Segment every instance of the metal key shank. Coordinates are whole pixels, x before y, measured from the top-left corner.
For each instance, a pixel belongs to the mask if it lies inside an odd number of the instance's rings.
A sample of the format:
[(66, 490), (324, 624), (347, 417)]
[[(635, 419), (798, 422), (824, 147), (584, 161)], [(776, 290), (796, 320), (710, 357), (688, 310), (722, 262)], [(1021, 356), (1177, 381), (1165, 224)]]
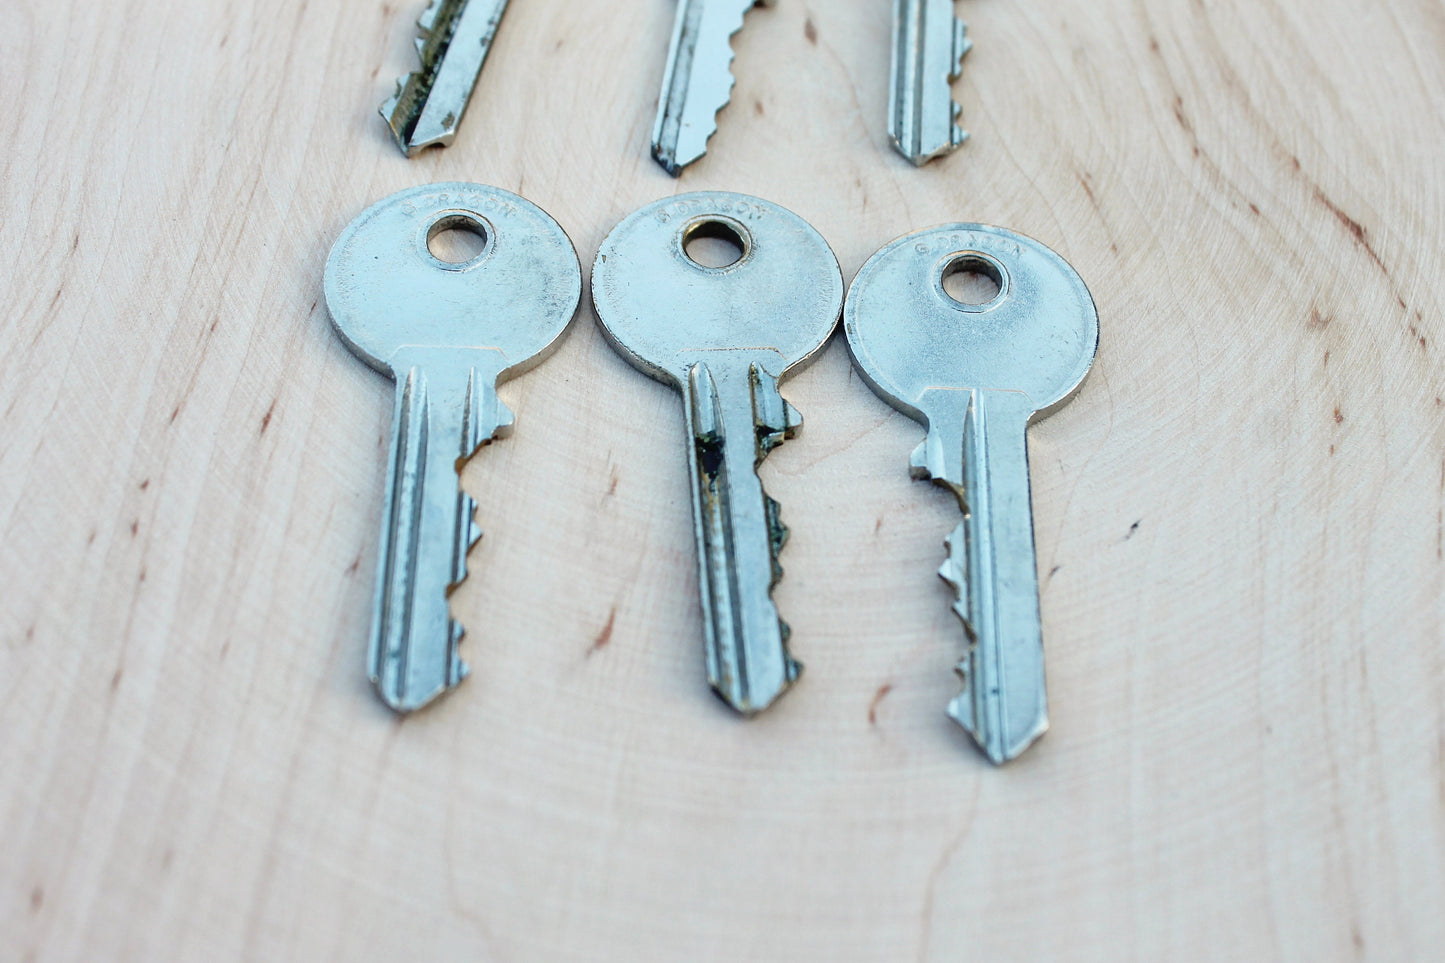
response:
[(1028, 395), (1013, 391), (933, 389), (922, 399), (929, 416), (929, 435), (912, 468), (916, 477), (933, 479), (956, 494), (965, 518), (946, 541), (949, 557), (938, 573), (959, 593), (953, 609), (964, 622), (969, 642), (957, 670), (967, 686), (949, 705), (949, 715), (964, 728), (992, 761), (1000, 763), (1018, 756), (1048, 728), (1042, 635), (1025, 429), (1035, 409)]
[(741, 351), (738, 356), (696, 361), (690, 366), (685, 390), (687, 419), (693, 454), (689, 460), (710, 686), (729, 704), (744, 715), (759, 712), (776, 700), (802, 672), (786, 648), (790, 629), (780, 618), (770, 594), (783, 573), (778, 558), (787, 536), (777, 503), (765, 493), (755, 469), (767, 453), (801, 428), (801, 416), (779, 394), (776, 379)]
[(771, 4), (772, 0), (677, 0), (677, 8), (652, 139), (652, 156), (671, 176), (678, 177), (683, 169), (704, 155), (709, 140), (717, 129), (716, 115), (729, 103), (734, 82), (731, 67), (734, 57), (730, 38), (742, 28), (746, 13), (753, 7)]
[[(512, 427), (512, 414), (497, 398), (494, 383), (506, 364), (500, 352), (483, 349), (410, 349), (399, 352), (391, 361), (397, 374), (396, 404), (386, 500), (387, 512), (383, 521), (369, 660), (370, 677), (386, 704), (399, 711), (416, 710), (465, 678), (469, 671), (457, 652), (465, 628), (451, 617), (448, 595), (466, 577), (466, 553), (482, 535), (474, 517), (475, 501), (459, 488), (458, 467), (484, 444)], [(447, 641), (443, 646), (424, 644), (437, 638)]]

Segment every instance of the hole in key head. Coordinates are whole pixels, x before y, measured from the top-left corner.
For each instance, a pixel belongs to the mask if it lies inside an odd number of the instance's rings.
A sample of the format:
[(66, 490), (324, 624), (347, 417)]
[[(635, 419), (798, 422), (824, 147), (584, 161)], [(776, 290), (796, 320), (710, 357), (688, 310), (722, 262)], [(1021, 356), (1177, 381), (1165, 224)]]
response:
[(725, 221), (713, 219), (702, 219), (686, 227), (683, 238), (683, 248), (688, 258), (700, 267), (716, 269), (726, 268), (740, 261), (747, 252), (746, 240), (735, 226)]
[(974, 253), (966, 253), (953, 258), (943, 269), (942, 286), (945, 293), (958, 304), (969, 307), (975, 307), (989, 304), (998, 298), (1003, 288), (1004, 280), (1000, 266), (990, 258)]
[(463, 264), (473, 260), (482, 254), (486, 247), (488, 238), (486, 227), (478, 220), (463, 214), (451, 214), (438, 219), (428, 232), (427, 247), (431, 254), (439, 260), (451, 264)]

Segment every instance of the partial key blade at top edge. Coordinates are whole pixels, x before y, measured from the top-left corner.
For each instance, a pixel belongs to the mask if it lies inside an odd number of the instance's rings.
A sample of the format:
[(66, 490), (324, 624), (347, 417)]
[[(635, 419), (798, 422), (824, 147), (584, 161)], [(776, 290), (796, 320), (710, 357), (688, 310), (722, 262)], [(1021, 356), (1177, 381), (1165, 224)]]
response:
[(894, 0), (893, 41), (889, 103), (889, 132), (895, 148), (915, 166), (921, 166), (960, 147), (969, 135), (957, 124), (961, 109), (953, 98), (951, 83), (960, 76), (964, 57), (972, 47), (965, 23), (954, 14), (954, 0)]
[(731, 67), (735, 57), (730, 39), (742, 29), (747, 11), (756, 6), (769, 5), (773, 0), (679, 0), (652, 137), (652, 157), (673, 177), (706, 154), (708, 142), (717, 131), (717, 115), (729, 104), (735, 82)]
[(463, 0), (449, 4), (433, 0), (416, 23), (422, 35), (415, 41), (421, 68), (397, 80), (397, 92), (379, 107), (401, 151), (410, 158), (431, 146), (448, 146), (453, 142), (505, 12), (509, 0)]

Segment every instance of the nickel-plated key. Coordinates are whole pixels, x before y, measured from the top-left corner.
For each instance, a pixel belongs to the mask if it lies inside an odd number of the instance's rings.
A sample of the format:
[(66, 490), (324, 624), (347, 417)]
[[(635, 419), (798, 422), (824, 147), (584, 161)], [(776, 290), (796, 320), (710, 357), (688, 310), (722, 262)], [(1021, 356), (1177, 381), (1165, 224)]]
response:
[[(581, 295), (580, 263), (566, 234), (545, 212), (511, 192), (476, 184), (442, 183), (402, 191), (368, 208), (344, 230), (331, 251), (325, 274), (326, 300), (336, 331), (358, 357), (396, 380), (396, 405), (369, 659), (371, 679), (382, 699), (396, 711), (417, 710), (462, 680), (469, 670), (457, 653), (464, 628), (451, 617), (447, 594), (466, 576), (466, 554), (478, 537), (473, 500), (459, 488), (459, 468), (482, 444), (510, 430), (513, 417), (496, 395), (496, 382), (528, 370), (552, 351), (575, 314)], [(433, 256), (430, 245), (437, 234), (450, 230), (469, 231), (481, 242), (476, 256), (456, 263)]]
[[(770, 451), (802, 426), (800, 415), (779, 395), (778, 382), (822, 350), (838, 321), (844, 290), (839, 265), (826, 241), (801, 218), (779, 206), (747, 195), (704, 191), (658, 202), (629, 215), (604, 239), (592, 271), (593, 301), (605, 335), (632, 364), (683, 393), (709, 682), (718, 695), (741, 714), (753, 714), (766, 708), (790, 686), (802, 668), (787, 651), (788, 628), (780, 619), (770, 594), (782, 572), (777, 559), (787, 534), (776, 503), (764, 493), (755, 469)], [(688, 242), (703, 236), (735, 242), (742, 256), (727, 267), (707, 267), (688, 256)]]
[[(959, 591), (955, 609), (965, 623), (969, 644), (958, 670), (966, 685), (948, 711), (995, 764), (1015, 758), (1046, 730), (1048, 726), (1040, 613), (1026, 439), (1029, 422), (1066, 404), (1090, 370), (1099, 339), (1095, 304), (1081, 279), (1060, 256), (1036, 241), (1003, 229), (973, 224), (955, 224), (898, 238), (871, 257), (853, 281), (845, 310), (845, 329), (857, 368), (880, 396), (928, 427), (927, 439), (912, 458), (915, 477), (930, 478), (955, 493), (965, 514), (963, 522), (948, 540), (949, 558), (939, 573)], [(982, 304), (962, 303), (945, 290), (945, 279), (957, 272), (979, 273), (997, 283), (998, 295)]]
[(401, 149), (409, 158), (429, 146), (448, 146), (454, 141), (459, 123), (465, 111), (509, 0), (432, 0), (417, 22), (420, 35), (415, 41), (421, 68), (398, 81), (395, 94), (381, 105), (380, 110)]
[(741, 29), (746, 12), (755, 6), (770, 5), (774, 0), (677, 0), (677, 8), (652, 141), (652, 156), (674, 177), (705, 153), (708, 140), (717, 131), (716, 114), (729, 103), (733, 86), (731, 37)]
[(889, 107), (889, 129), (895, 148), (917, 166), (957, 149), (969, 135), (958, 126), (960, 107), (953, 99), (950, 85), (961, 73), (963, 58), (972, 47), (965, 24), (954, 15), (954, 0), (894, 0), (893, 49)]

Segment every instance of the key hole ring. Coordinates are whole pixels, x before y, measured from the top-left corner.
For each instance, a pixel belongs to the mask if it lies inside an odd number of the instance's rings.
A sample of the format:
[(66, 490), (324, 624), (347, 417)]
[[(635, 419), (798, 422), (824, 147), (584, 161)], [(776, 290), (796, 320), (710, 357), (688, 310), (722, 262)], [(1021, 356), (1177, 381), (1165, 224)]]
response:
[[(494, 246), (495, 230), (487, 220), (475, 212), (464, 210), (448, 210), (437, 213), (421, 232), (418, 239), (422, 256), (436, 267), (450, 271), (461, 271), (475, 267), (491, 253)], [(475, 240), (480, 240), (480, 248), (468, 257), (452, 261), (438, 255), (432, 246), (441, 236), (452, 232), (458, 232), (465, 235), (473, 235)]]
[[(698, 270), (713, 274), (731, 271), (748, 260), (753, 248), (752, 236), (741, 222), (721, 214), (710, 213), (689, 220), (678, 235), (679, 250), (685, 262)], [(735, 260), (714, 265), (704, 263), (695, 258), (688, 248), (694, 241), (714, 240), (736, 248), (739, 253)]]
[[(937, 292), (946, 304), (957, 310), (969, 313), (981, 314), (991, 310), (999, 305), (1008, 297), (1011, 285), (1009, 273), (1002, 263), (992, 256), (977, 250), (968, 250), (951, 254), (941, 261), (935, 277), (935, 285)], [(997, 286), (996, 294), (984, 301), (973, 303), (960, 299), (947, 289), (947, 283), (953, 277), (965, 274), (979, 275)]]

